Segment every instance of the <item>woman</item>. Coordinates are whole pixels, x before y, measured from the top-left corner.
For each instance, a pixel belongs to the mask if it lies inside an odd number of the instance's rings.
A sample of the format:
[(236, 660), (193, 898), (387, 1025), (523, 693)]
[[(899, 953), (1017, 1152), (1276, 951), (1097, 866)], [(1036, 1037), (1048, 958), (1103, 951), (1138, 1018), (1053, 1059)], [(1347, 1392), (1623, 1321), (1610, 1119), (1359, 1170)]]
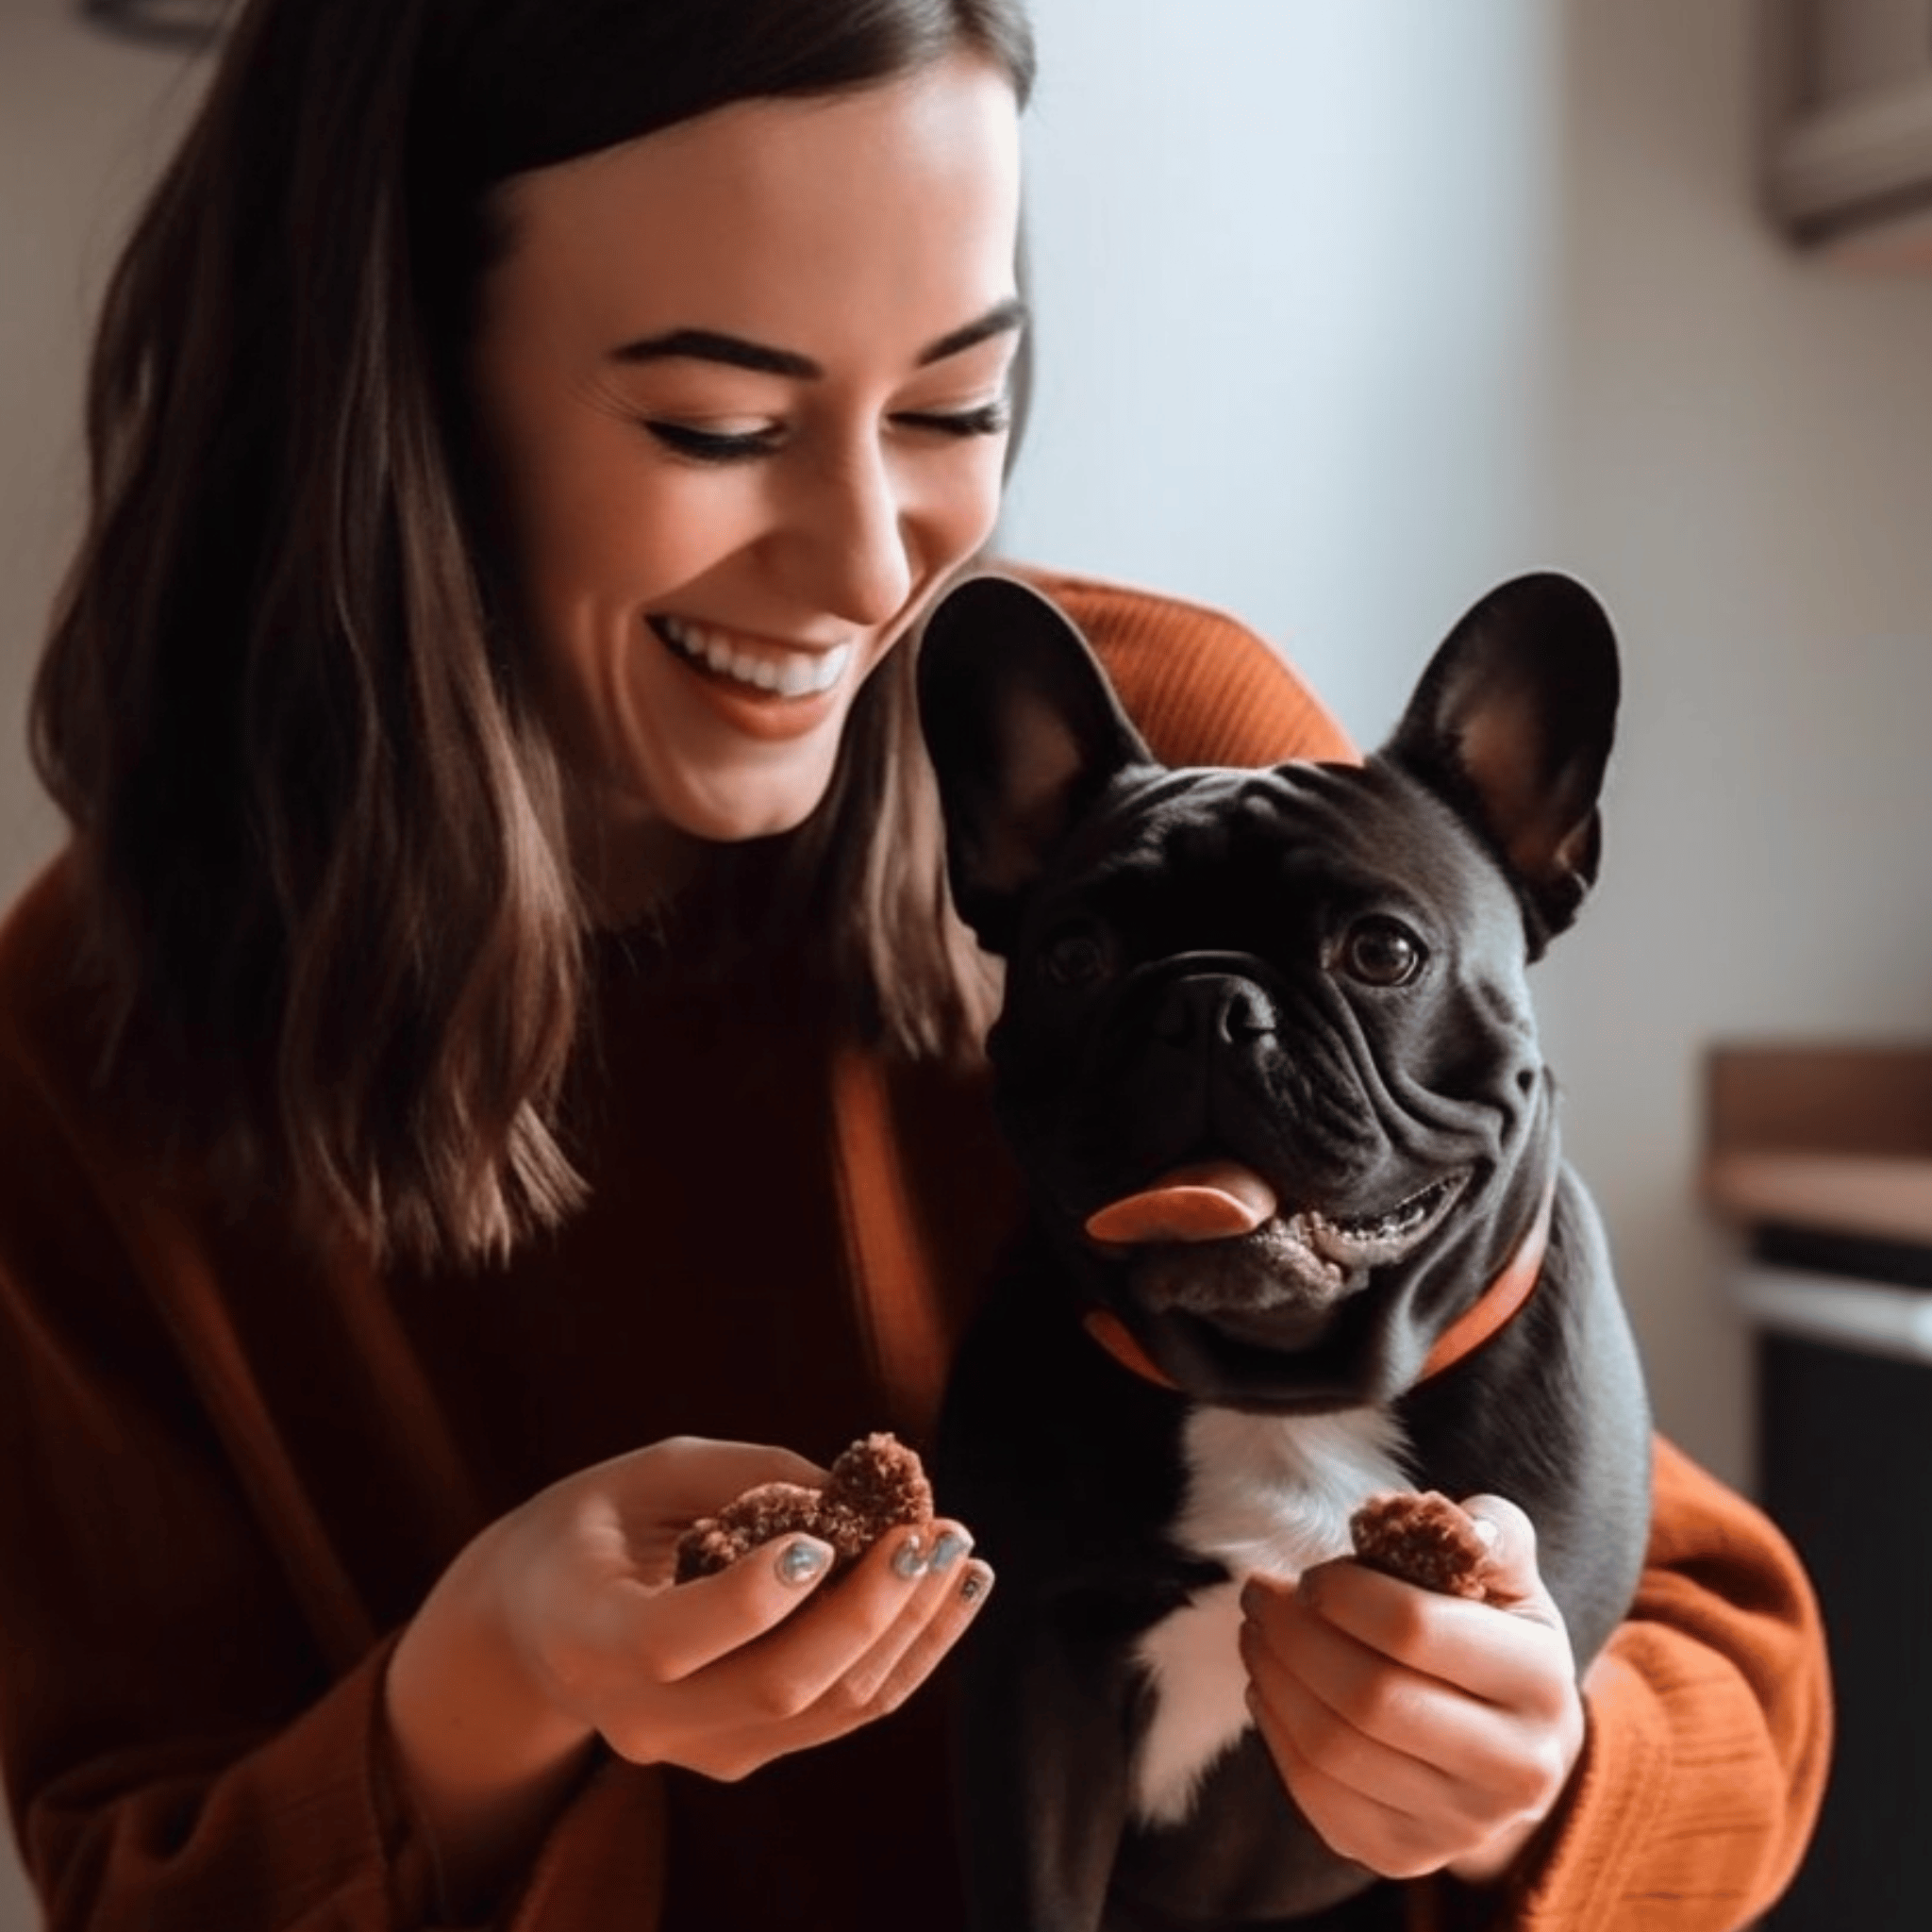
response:
[[(924, 608), (990, 538), (1021, 384), (1015, 123), (1032, 57), (1015, 0), (254, 0), (109, 291), (90, 403), (96, 500), (36, 690), (36, 753), (75, 836), (0, 933), (0, 1402), (13, 1473), (0, 1490), (0, 1733), (17, 1826), (54, 1926), (933, 1924), (957, 1920), (934, 1673), (991, 1584), (962, 1524), (889, 1541), (826, 1591), (824, 1546), (793, 1538), (697, 1585), (662, 1587), (676, 1529), (756, 1479), (799, 1478), (870, 1426), (924, 1436), (950, 1342), (1013, 1211), (973, 1053), (988, 984), (947, 908), (904, 649)], [(1353, 1917), (1438, 1907), (1497, 1924), (1739, 1924), (1785, 1880), (1818, 1797), (1826, 1724), (1819, 1632), (1800, 1575), (1769, 1526), (1665, 1449), (1645, 1594), (1582, 1697), (1520, 1516), (1491, 1506), (1521, 1598), (1451, 1657), (1437, 1606), (1345, 1563), (1252, 1609), (1257, 1703), (1285, 1781), (1335, 1843), (1392, 1878)], [(1346, 751), (1336, 727), (1263, 647), (1223, 619), (1142, 595), (1042, 575), (1093, 637), (1158, 750), (1250, 763)]]

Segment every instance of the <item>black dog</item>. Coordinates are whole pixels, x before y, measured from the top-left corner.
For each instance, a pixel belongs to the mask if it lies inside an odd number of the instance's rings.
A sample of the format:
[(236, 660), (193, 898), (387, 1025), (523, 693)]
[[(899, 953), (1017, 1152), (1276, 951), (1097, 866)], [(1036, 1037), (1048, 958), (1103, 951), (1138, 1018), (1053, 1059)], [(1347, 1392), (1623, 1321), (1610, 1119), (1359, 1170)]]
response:
[(1648, 1527), (1649, 1419), (1637, 1357), (1591, 1202), (1557, 1153), (1552, 1084), (1538, 1052), (1524, 968), (1573, 917), (1597, 868), (1597, 800), (1618, 702), (1616, 645), (1598, 604), (1562, 576), (1517, 579), (1478, 604), (1434, 657), (1391, 743), (1365, 764), (1168, 770), (1147, 751), (1085, 643), (1052, 604), (1015, 582), (983, 577), (957, 589), (929, 620), (919, 670), (924, 725), (941, 788), (957, 907), (1008, 970), (1003, 1014), (990, 1041), (1002, 1121), (1033, 1193), (1033, 1230), (960, 1354), (937, 1445), (939, 1492), (974, 1526), (1001, 1580), (966, 1656), (963, 1786), (974, 1924), (986, 1932), (1253, 1926), (1324, 1913), (1374, 1882), (1327, 1849), (1294, 1808), (1248, 1716), (1237, 1643), (1240, 1582), (1346, 1553), (1349, 1512), (1374, 1490), (1504, 1493), (1527, 1510), (1581, 1669), (1628, 1607)]

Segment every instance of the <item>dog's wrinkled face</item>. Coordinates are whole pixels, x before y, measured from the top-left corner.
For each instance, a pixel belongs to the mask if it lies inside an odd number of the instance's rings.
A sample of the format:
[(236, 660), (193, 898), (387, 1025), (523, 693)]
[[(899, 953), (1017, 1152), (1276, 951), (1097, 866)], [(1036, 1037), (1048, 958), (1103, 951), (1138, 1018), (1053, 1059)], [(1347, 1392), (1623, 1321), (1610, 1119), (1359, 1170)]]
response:
[[(1418, 788), (1385, 771), (1289, 766), (1271, 773), (1195, 773), (1127, 784), (1032, 896), (1011, 957), (1006, 1009), (991, 1042), (1005, 1123), (1050, 1226), (1069, 1250), (1107, 1265), (1088, 1274), (1158, 1357), (1199, 1374), (1212, 1363), (1232, 1378), (1243, 1351), (1313, 1351), (1336, 1336), (1363, 1341), (1345, 1317), (1370, 1282), (1445, 1240), (1506, 1182), (1544, 1099), (1524, 976), (1522, 913), (1492, 866), (1473, 861), (1471, 836)], [(1158, 1202), (1116, 1240), (1091, 1241), (1087, 1224), (1111, 1206), (1178, 1177), (1228, 1195), (1248, 1212), (1218, 1239), (1163, 1239)]]
[(990, 1042), (1004, 1124), (1076, 1291), (1118, 1318), (1163, 1373), (1194, 1395), (1248, 1407), (1317, 1408), (1389, 1397), (1411, 1381), (1435, 1335), (1480, 1291), (1539, 1201), (1556, 1158), (1524, 968), (1569, 917), (1595, 868), (1595, 804), (1615, 702), (1614, 654), (1597, 607), (1565, 579), (1534, 578), (1488, 599), (1440, 652), (1391, 747), (1363, 766), (1290, 764), (1265, 771), (1163, 768), (1141, 744), (1083, 643), (1043, 599), (997, 578), (966, 585), (934, 616), (922, 662), (922, 703), (946, 808), (955, 898), (987, 944), (1009, 958), (1005, 1008)]

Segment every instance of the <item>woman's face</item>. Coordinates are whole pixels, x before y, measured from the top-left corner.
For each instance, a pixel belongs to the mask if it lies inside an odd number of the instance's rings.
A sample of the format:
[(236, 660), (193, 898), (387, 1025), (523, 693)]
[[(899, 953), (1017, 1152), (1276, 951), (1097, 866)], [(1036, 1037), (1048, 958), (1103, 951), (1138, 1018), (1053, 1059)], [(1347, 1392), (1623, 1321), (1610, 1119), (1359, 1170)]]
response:
[(1015, 282), (1019, 154), (1014, 92), (996, 68), (964, 57), (846, 96), (741, 103), (607, 151), (515, 177), (500, 191), (510, 246), (485, 276), (472, 372), (474, 399), (514, 556), (514, 579), (553, 716), (607, 870), (644, 864), (666, 830), (741, 841), (795, 826), (823, 797), (854, 695), (946, 578), (991, 532), (1007, 441), (1008, 380), (1021, 323)]

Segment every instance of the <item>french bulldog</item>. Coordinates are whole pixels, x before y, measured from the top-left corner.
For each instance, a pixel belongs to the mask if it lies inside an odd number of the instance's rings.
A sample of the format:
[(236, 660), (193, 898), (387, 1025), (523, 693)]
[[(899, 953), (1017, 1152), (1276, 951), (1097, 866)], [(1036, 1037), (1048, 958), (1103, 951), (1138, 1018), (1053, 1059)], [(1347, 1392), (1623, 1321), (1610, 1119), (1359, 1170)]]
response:
[(953, 899), (984, 947), (1007, 961), (1002, 1011), (988, 1041), (998, 1114), (1030, 1191), (1029, 1229), (960, 1348), (936, 1441), (936, 1485), (976, 1533), (1001, 1581), (961, 1659), (961, 1786), (970, 1911), (976, 1932), (1150, 1932), (1365, 1922), (1388, 1889), (1325, 1845), (1298, 1811), (1249, 1716), (1238, 1643), (1241, 1587), (1349, 1553), (1349, 1515), (1373, 1491), (1498, 1492), (1525, 1509), (1581, 1671), (1628, 1608), (1647, 1540), (1651, 1425), (1640, 1363), (1591, 1201), (1558, 1152), (1556, 1091), (1538, 1046), (1524, 970), (1574, 919), (1599, 864), (1598, 796), (1612, 741), (1620, 675), (1610, 623), (1582, 586), (1540, 573), (1482, 598), (1434, 654), (1388, 744), (1361, 764), (1291, 762), (1271, 769), (1167, 768), (1150, 753), (1085, 641), (1055, 605), (1018, 581), (985, 575), (956, 588), (929, 618), (918, 665), (922, 721), (942, 799)]

